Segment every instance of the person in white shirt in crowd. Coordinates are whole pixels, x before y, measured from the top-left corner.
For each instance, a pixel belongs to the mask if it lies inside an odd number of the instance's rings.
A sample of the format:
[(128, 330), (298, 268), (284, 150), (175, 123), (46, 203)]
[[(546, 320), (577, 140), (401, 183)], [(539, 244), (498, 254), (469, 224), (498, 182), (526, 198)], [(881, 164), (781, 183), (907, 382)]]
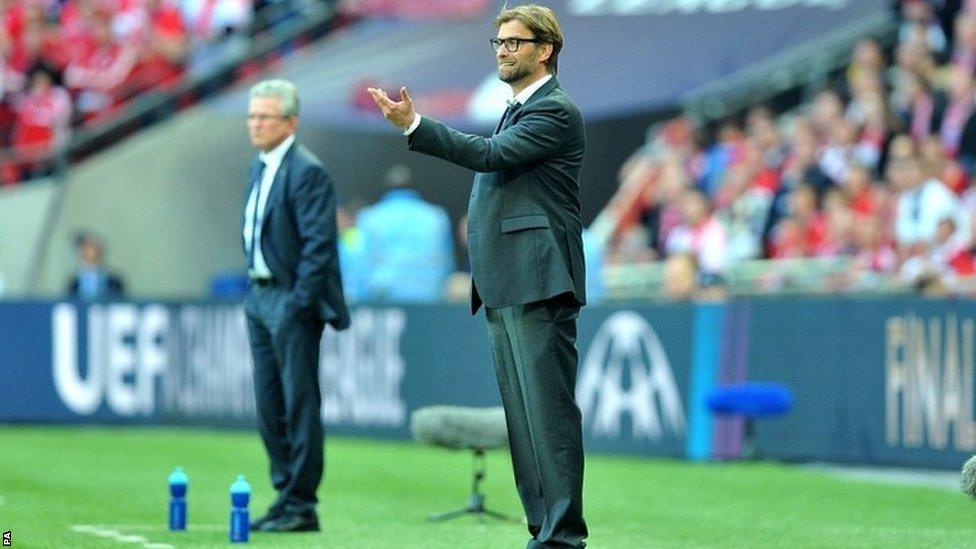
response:
[(688, 253), (694, 256), (698, 264), (700, 272), (703, 276), (720, 276), (726, 271), (727, 242), (726, 233), (721, 223), (712, 215), (711, 206), (707, 197), (700, 189), (690, 188), (685, 190), (680, 200), (682, 224), (675, 228), (668, 237), (666, 244), (667, 255)]

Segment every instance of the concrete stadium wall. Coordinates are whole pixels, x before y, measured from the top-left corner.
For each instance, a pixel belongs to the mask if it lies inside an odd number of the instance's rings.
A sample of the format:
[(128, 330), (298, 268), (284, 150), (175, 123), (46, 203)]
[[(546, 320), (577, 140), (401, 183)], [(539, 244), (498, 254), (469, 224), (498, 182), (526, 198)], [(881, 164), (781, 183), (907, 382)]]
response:
[(81, 164), (71, 171), (65, 184), (62, 208), (51, 231), (51, 238), (34, 294), (52, 296), (63, 293), (66, 280), (75, 267), (71, 238), (80, 229), (95, 231), (106, 239), (108, 265), (122, 275), (131, 295), (167, 297), (205, 295), (210, 277), (216, 271), (241, 268), (242, 262), (237, 229), (244, 179), (221, 176), (212, 166), (221, 164), (229, 171), (235, 163), (240, 173), (247, 171), (244, 161), (234, 163), (233, 159), (246, 158), (247, 145), (240, 121), (198, 115), (180, 116), (136, 136)]
[(45, 235), (45, 228), (56, 208), (61, 189), (58, 183), (50, 179), (44, 179), (30, 184), (0, 190), (0, 279), (2, 279), (2, 296), (14, 296), (25, 295), (31, 291), (35, 264), (41, 257)]

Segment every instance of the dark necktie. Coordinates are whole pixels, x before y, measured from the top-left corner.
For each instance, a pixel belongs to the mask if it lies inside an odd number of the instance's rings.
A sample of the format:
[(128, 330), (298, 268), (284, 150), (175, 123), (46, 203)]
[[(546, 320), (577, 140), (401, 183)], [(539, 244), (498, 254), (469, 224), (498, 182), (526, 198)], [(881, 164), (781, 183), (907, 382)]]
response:
[(252, 193), (254, 197), (254, 208), (252, 214), (252, 221), (249, 260), (249, 269), (253, 270), (254, 264), (255, 250), (257, 246), (256, 238), (257, 234), (257, 228), (263, 217), (259, 209), (260, 193), (265, 166), (265, 162), (259, 162), (258, 168), (252, 182)]
[(519, 106), (521, 104), (516, 101), (510, 100), (503, 114), (496, 133), (501, 132), (506, 126), (510, 119), (512, 115)]

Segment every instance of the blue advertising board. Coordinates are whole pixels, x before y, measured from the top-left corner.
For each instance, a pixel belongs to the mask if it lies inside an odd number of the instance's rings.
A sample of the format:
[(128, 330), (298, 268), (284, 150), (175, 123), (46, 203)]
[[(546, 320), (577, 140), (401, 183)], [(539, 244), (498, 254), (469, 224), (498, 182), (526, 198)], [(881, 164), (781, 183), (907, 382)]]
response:
[[(910, 299), (781, 298), (709, 303), (643, 304), (586, 307), (579, 318), (577, 396), (583, 416), (585, 444), (592, 451), (707, 459), (741, 456), (746, 429), (742, 417), (715, 417), (704, 404), (716, 386), (753, 381), (785, 383), (795, 395), (795, 408), (783, 417), (756, 421), (756, 444), (767, 458), (955, 468), (976, 450), (976, 302)], [(173, 424), (178, 425), (251, 426), (255, 420), (250, 357), (242, 309), (238, 304), (189, 302), (80, 304), (67, 302), (0, 302), (0, 422)], [(322, 342), (320, 376), (323, 395), (322, 418), (329, 432), (383, 437), (408, 438), (410, 412), (426, 405), (496, 406), (500, 404), (483, 318), (471, 316), (462, 305), (362, 306), (354, 309), (352, 329), (339, 333), (327, 331)]]

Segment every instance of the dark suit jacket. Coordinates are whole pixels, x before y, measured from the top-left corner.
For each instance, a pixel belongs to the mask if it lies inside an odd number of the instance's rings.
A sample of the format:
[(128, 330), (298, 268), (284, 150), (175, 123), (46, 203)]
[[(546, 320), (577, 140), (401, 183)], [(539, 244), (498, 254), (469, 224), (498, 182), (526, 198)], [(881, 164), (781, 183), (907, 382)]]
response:
[[(262, 225), (261, 248), (264, 258), (278, 284), (292, 291), (294, 313), (312, 312), (339, 331), (349, 326), (350, 320), (342, 289), (337, 246), (336, 199), (332, 182), (318, 158), (296, 141), (285, 154), (266, 203)], [(250, 180), (254, 183), (260, 160), (256, 157), (252, 163)], [(251, 193), (250, 186), (244, 196), (244, 208)], [(242, 208), (242, 247), (244, 213)]]
[[(109, 272), (105, 272), (105, 285), (103, 294), (101, 297), (106, 299), (111, 298), (117, 298), (124, 297), (125, 293), (125, 288), (123, 280), (119, 276)], [(67, 293), (69, 297), (80, 297), (80, 275), (76, 274), (70, 278), (67, 287)]]
[(577, 107), (553, 77), (512, 113), (508, 122), (490, 138), (462, 133), (426, 116), (408, 139), (410, 149), (440, 158), (476, 171), (468, 212), (469, 252), (472, 271), (472, 312), (476, 312), (482, 302), (493, 309), (535, 302), (569, 292), (581, 306), (585, 301), (584, 262), (580, 213), (579, 180), (585, 146), (584, 122)]

